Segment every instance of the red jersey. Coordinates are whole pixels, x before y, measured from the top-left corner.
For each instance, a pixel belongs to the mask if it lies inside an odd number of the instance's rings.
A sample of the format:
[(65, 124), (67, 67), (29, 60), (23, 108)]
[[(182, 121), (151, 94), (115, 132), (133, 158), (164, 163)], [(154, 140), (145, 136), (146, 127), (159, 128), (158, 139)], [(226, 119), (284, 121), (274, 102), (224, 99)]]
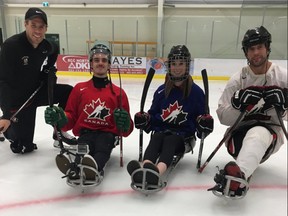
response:
[[(65, 125), (63, 129), (65, 132), (72, 129), (74, 136), (79, 136), (81, 129), (99, 130), (109, 132), (120, 135), (115, 123), (113, 113), (114, 110), (120, 107), (120, 90), (122, 96), (121, 103), (122, 109), (126, 110), (130, 114), (130, 110), (127, 96), (124, 90), (120, 88), (112, 83), (112, 87), (115, 94), (112, 92), (110, 83), (103, 88), (95, 88), (92, 79), (88, 81), (76, 84), (71, 93), (67, 102), (65, 110), (66, 115), (68, 119), (68, 124)], [(130, 115), (130, 128), (128, 132), (122, 132), (122, 136), (126, 137), (132, 132), (134, 127), (133, 122)]]

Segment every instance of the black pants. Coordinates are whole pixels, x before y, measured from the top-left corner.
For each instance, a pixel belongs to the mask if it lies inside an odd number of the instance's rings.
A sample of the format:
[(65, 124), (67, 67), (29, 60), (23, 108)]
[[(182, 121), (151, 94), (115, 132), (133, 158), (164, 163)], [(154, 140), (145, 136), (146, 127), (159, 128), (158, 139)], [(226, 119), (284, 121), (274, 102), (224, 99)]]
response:
[(153, 162), (153, 163), (157, 163), (156, 162), (159, 157), (158, 163), (161, 162), (165, 163), (168, 167), (171, 163), (173, 159), (174, 155), (182, 153), (184, 153), (185, 149), (184, 138), (181, 136), (174, 134), (169, 134), (156, 132), (156, 133), (152, 135), (151, 139), (148, 146), (147, 147), (144, 154), (144, 160), (149, 160)]
[(115, 135), (111, 133), (107, 132), (99, 131), (87, 131), (89, 130), (82, 132), (78, 140), (78, 143), (81, 143), (89, 145), (89, 150), (90, 150), (89, 154), (94, 158), (98, 166), (98, 171), (102, 171), (109, 159), (113, 149), (115, 146)]
[[(16, 146), (21, 145), (26, 147), (30, 147), (33, 143), (35, 126), (36, 115), (37, 107), (42, 106), (48, 105), (48, 96), (47, 85), (44, 85), (31, 101), (18, 113), (17, 117), (18, 121), (16, 122), (11, 122), (11, 124), (4, 134), (6, 138), (10, 140), (12, 144)], [(53, 100), (54, 104), (59, 104), (59, 106), (65, 109), (66, 103), (70, 93), (73, 88), (72, 86), (63, 84), (56, 84), (54, 88), (54, 96)], [(44, 112), (43, 114), (43, 121), (44, 119)]]

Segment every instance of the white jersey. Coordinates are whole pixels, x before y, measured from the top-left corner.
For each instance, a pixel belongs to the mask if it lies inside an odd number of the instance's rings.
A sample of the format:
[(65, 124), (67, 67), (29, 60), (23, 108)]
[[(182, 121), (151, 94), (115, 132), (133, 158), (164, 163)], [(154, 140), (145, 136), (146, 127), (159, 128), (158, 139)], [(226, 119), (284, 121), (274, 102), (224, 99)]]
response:
[[(233, 108), (231, 103), (231, 99), (234, 93), (238, 90), (246, 88), (250, 86), (271, 86), (275, 85), (284, 88), (288, 88), (287, 69), (283, 68), (272, 63), (269, 69), (266, 74), (255, 75), (249, 66), (243, 67), (241, 71), (233, 75), (228, 82), (218, 102), (218, 107), (216, 111), (219, 119), (220, 123), (228, 126), (232, 126), (238, 117), (240, 113), (240, 111)], [(249, 111), (248, 115), (257, 113), (261, 113), (261, 115), (267, 116), (269, 120), (262, 121), (264, 122), (279, 125), (279, 121), (275, 110), (272, 106), (266, 109), (263, 109), (265, 103), (263, 99), (261, 99), (258, 104), (253, 107), (253, 109)], [(276, 132), (278, 137), (276, 146), (274, 152), (278, 151), (280, 147), (284, 142), (284, 135), (281, 126), (272, 126), (272, 129)], [(283, 119), (287, 121), (287, 111), (283, 114)], [(249, 122), (241, 122), (240, 125), (246, 124)]]

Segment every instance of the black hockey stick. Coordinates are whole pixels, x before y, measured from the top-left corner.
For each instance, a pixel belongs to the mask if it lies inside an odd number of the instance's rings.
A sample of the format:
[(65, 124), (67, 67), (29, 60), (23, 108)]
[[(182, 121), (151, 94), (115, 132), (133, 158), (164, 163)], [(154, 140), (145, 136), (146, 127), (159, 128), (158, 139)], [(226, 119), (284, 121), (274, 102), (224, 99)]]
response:
[[(47, 83), (48, 89), (48, 102), (50, 107), (53, 107), (54, 103), (53, 102), (54, 93), (55, 75), (55, 71), (53, 70), (49, 70), (48, 73), (48, 79)], [(58, 142), (62, 152), (65, 152), (65, 149), (62, 140), (62, 136), (61, 131), (58, 125), (56, 124), (52, 127), (54, 127), (54, 131), (56, 132)]]
[(17, 116), (20, 111), (22, 111), (23, 108), (32, 100), (42, 87), (43, 86), (43, 82), (41, 82), (39, 86), (31, 95), (23, 104), (10, 118), (10, 121), (15, 122), (19, 121), (18, 120), (16, 116)]
[[(209, 103), (209, 91), (208, 80), (206, 68), (201, 71), (204, 86), (205, 96), (205, 114), (210, 114)], [(200, 144), (199, 149), (197, 165), (197, 169), (199, 169), (201, 165), (201, 161), (203, 149), (204, 144), (205, 134), (206, 133), (202, 132)]]
[[(122, 131), (120, 131), (119, 143), (120, 147), (120, 167), (123, 167), (123, 140)], [(122, 109), (122, 87), (121, 76), (119, 66), (117, 67), (118, 71), (119, 81), (120, 93), (119, 98), (120, 96), (119, 101), (119, 108)]]
[(275, 108), (279, 122), (284, 134), (286, 138), (286, 140), (288, 140), (288, 136), (286, 128), (285, 128), (283, 120), (281, 114), (280, 108), (276, 107)]
[(210, 155), (206, 161), (198, 170), (198, 172), (202, 173), (202, 172), (207, 165), (214, 156), (218, 150), (219, 150), (223, 143), (231, 137), (232, 133), (242, 120), (244, 116), (248, 111), (247, 109), (243, 111), (242, 111), (238, 117), (235, 122), (226, 133), (222, 139), (211, 154)]
[[(155, 69), (151, 67), (148, 72), (144, 85), (143, 89), (142, 94), (140, 105), (140, 112), (143, 113), (144, 111), (144, 107), (147, 94), (149, 87), (155, 73)], [(140, 129), (139, 138), (139, 159), (140, 163), (142, 161), (143, 149), (143, 129)]]

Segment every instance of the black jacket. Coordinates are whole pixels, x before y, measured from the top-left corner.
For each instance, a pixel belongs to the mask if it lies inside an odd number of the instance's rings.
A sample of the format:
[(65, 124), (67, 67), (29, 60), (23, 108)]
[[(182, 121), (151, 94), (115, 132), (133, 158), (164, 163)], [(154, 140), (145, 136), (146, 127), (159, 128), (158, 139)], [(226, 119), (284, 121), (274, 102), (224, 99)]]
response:
[(0, 53), (0, 105), (3, 112), (3, 118), (8, 119), (11, 117), (11, 110), (17, 110), (30, 96), (40, 84), (46, 75), (42, 70), (43, 65), (53, 66), (57, 59), (59, 47), (56, 44), (49, 42), (45, 39), (41, 42), (37, 48), (34, 48), (29, 42), (26, 36), (26, 31), (8, 38), (2, 45)]

